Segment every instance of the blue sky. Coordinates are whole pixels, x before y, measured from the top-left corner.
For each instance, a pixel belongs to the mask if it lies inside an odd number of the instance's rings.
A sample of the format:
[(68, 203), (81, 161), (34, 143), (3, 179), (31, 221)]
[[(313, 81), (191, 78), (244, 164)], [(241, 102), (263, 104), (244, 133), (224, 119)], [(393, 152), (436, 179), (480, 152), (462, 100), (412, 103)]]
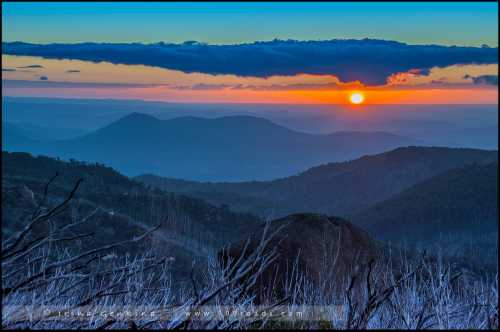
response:
[(95, 41), (100, 42), (180, 42), (191, 40), (219, 44), (249, 42), (258, 40), (287, 39), (311, 40), (341, 38), (374, 38), (394, 40), (417, 44), (429, 44), (478, 46), (482, 44), (498, 47), (498, 3), (323, 3), (7, 3), (2, 4), (2, 41), (21, 41), (38, 43)]

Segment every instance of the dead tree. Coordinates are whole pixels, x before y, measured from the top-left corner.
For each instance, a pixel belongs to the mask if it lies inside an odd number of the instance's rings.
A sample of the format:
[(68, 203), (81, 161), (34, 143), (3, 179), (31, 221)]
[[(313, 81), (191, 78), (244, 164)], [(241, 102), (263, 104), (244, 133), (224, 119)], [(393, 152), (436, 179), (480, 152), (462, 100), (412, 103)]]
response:
[[(40, 313), (36, 309), (41, 306), (57, 306), (64, 312), (100, 305), (110, 305), (128, 303), (136, 306), (135, 300), (142, 294), (143, 302), (159, 303), (168, 302), (167, 297), (171, 289), (161, 287), (161, 283), (166, 283), (165, 268), (167, 261), (164, 257), (139, 256), (132, 260), (125, 259), (120, 262), (110, 263), (106, 259), (114, 249), (141, 241), (160, 228), (161, 224), (134, 238), (75, 252), (67, 250), (70, 243), (95, 236), (94, 232), (74, 234), (76, 228), (94, 218), (99, 217), (100, 207), (95, 209), (83, 218), (66, 224), (54, 222), (55, 218), (65, 211), (70, 205), (83, 180), (79, 179), (63, 201), (51, 208), (46, 208), (49, 187), (58, 175), (56, 174), (45, 186), (41, 200), (24, 228), (11, 236), (4, 242), (1, 250), (2, 266), (2, 304), (7, 306), (34, 306), (37, 315), (23, 314), (15, 310), (4, 310), (1, 325), (5, 328), (27, 327), (32, 328), (54, 327), (89, 328), (104, 329), (117, 326), (132, 328), (146, 328), (152, 326), (171, 328), (227, 328), (251, 324), (237, 319), (225, 319), (200, 322), (185, 314), (186, 310), (193, 311), (207, 304), (225, 305), (224, 299), (232, 297), (234, 306), (246, 306), (252, 304), (252, 296), (248, 292), (261, 272), (277, 257), (275, 249), (264, 251), (271, 237), (266, 230), (258, 248), (253, 252), (241, 257), (233, 264), (218, 267), (214, 274), (216, 280), (212, 284), (198, 289), (193, 282), (194, 294), (176, 311), (179, 315), (167, 321), (159, 319), (147, 321), (125, 320), (126, 325), (114, 325), (120, 323), (119, 319), (113, 318), (100, 319), (92, 318), (88, 321), (57, 321), (52, 312)], [(269, 306), (273, 308), (285, 303), (285, 299)], [(39, 226), (45, 224), (50, 225), (41, 232)], [(71, 235), (67, 235), (68, 231), (72, 231)]]

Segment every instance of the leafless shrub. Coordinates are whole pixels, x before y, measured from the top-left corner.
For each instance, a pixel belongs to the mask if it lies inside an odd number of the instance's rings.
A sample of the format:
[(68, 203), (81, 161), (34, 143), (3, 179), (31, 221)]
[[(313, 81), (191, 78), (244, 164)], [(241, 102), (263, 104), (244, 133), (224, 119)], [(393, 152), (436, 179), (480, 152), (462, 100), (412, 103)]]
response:
[[(250, 252), (247, 245), (240, 256), (224, 264), (213, 255), (206, 260), (201, 279), (192, 274), (190, 282), (182, 285), (172, 279), (169, 260), (149, 251), (133, 256), (115, 253), (115, 249), (150, 238), (159, 225), (134, 238), (82, 251), (68, 245), (96, 235), (92, 233), (74, 233), (75, 228), (99, 216), (99, 208), (64, 225), (58, 225), (54, 218), (69, 206), (81, 182), (77, 182), (66, 198), (53, 208), (46, 209), (47, 193), (52, 178), (45, 188), (42, 200), (24, 228), (4, 241), (1, 252), (2, 262), (2, 328), (42, 328), (101, 329), (120, 328), (143, 329), (235, 329), (287, 327), (292, 328), (376, 329), (393, 328), (418, 329), (498, 329), (498, 276), (483, 276), (471, 275), (439, 260), (424, 257), (417, 261), (401, 256), (396, 268), (388, 260), (372, 261), (341, 280), (332, 277), (338, 255), (342, 248), (329, 246), (325, 238), (324, 272), (318, 282), (313, 282), (307, 273), (300, 273), (298, 257), (284, 275), (277, 275), (285, 286), (282, 299), (270, 293), (257, 306), (253, 290), (259, 276), (278, 256), (275, 248), (269, 248), (270, 239), (281, 229), (271, 232), (268, 223), (256, 249)], [(117, 308), (121, 311), (140, 308), (164, 310), (171, 313), (166, 320), (165, 316), (130, 318), (124, 316), (102, 315), (103, 308)], [(301, 306), (308, 310), (322, 308), (321, 315), (277, 320), (260, 314), (274, 310), (289, 311)], [(56, 307), (62, 313), (82, 309), (88, 314), (82, 319), (68, 319), (40, 309)], [(239, 311), (256, 312), (251, 318), (231, 315)], [(209, 307), (213, 316), (207, 318), (195, 316)], [(36, 227), (45, 222), (47, 233), (35, 232)]]
[[(1, 252), (3, 273), (2, 278), (3, 310), (2, 323), (3, 328), (27, 327), (32, 328), (106, 328), (123, 325), (123, 320), (102, 318), (96, 310), (108, 307), (135, 307), (146, 306), (158, 308), (176, 308), (171, 319), (166, 320), (163, 316), (151, 320), (143, 319), (139, 321), (129, 320), (127, 326), (141, 328), (153, 327), (170, 328), (201, 328), (210, 327), (225, 328), (243, 326), (239, 319), (227, 320), (196, 320), (189, 314), (206, 305), (240, 307), (252, 305), (252, 296), (248, 291), (254, 283), (259, 273), (277, 257), (274, 251), (263, 253), (271, 235), (266, 232), (258, 248), (247, 257), (242, 257), (233, 264), (223, 267), (214, 256), (208, 260), (208, 278), (199, 290), (193, 278), (192, 290), (180, 289), (174, 292), (168, 266), (168, 260), (147, 252), (137, 256), (117, 256), (113, 250), (145, 239), (162, 225), (157, 226), (134, 238), (82, 251), (72, 250), (67, 243), (94, 236), (94, 233), (66, 235), (68, 231), (96, 216), (98, 209), (79, 220), (63, 225), (55, 225), (52, 219), (68, 208), (83, 180), (78, 180), (66, 199), (52, 209), (45, 209), (48, 188), (54, 177), (46, 185), (42, 199), (26, 226), (5, 241)], [(85, 320), (54, 319), (54, 312), (40, 314), (40, 307), (57, 307), (57, 316), (81, 308), (90, 314)], [(48, 224), (48, 231), (42, 235), (33, 230), (42, 223)], [(19, 308), (24, 308), (21, 315)]]

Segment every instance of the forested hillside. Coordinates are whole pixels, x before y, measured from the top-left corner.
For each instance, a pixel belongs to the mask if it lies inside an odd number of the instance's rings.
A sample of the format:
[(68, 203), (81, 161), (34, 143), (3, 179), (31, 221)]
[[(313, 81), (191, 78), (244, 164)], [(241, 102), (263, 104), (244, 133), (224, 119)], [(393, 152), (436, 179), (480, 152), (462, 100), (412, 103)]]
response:
[(136, 178), (143, 183), (169, 191), (182, 193), (205, 199), (212, 204), (227, 204), (235, 210), (257, 213), (263, 216), (275, 217), (297, 212), (314, 212), (335, 215), (346, 215), (354, 213), (384, 200), (401, 191), (442, 172), (473, 163), (483, 164), (498, 161), (498, 152), (485, 150), (432, 147), (406, 147), (393, 150), (385, 153), (365, 156), (351, 161), (327, 164), (312, 168), (297, 175), (273, 181), (262, 182), (256, 181), (251, 182), (229, 183), (192, 182), (146, 175)]
[(98, 164), (89, 164), (76, 161), (66, 162), (42, 156), (34, 157), (26, 153), (14, 153), (2, 152), (3, 179), (2, 183), (3, 205), (2, 214), (4, 237), (24, 226), (23, 221), (32, 214), (42, 198), (46, 184), (53, 178), (48, 189), (46, 205), (59, 203), (69, 194), (79, 179), (83, 180), (75, 193), (76, 205), (58, 218), (69, 219), (77, 219), (97, 210), (92, 223), (85, 223), (85, 231), (97, 232), (95, 245), (107, 242), (110, 238), (119, 239), (130, 238), (149, 228), (162, 224), (156, 241), (164, 242), (163, 247), (173, 246), (183, 248), (174, 252), (184, 255), (186, 250), (192, 255), (202, 256), (217, 250), (226, 243), (243, 237), (261, 224), (261, 220), (249, 214), (235, 213), (226, 208), (215, 207), (199, 199), (148, 188), (122, 175), (111, 168)]
[(351, 220), (358, 225), (380, 240), (389, 241), (393, 243), (426, 247), (439, 247), (448, 254), (454, 254), (467, 257), (468, 261), (478, 264), (480, 261), (495, 264), (497, 259), (498, 241), (498, 161), (485, 165), (475, 164), (447, 171), (409, 188), (385, 201), (352, 216)]

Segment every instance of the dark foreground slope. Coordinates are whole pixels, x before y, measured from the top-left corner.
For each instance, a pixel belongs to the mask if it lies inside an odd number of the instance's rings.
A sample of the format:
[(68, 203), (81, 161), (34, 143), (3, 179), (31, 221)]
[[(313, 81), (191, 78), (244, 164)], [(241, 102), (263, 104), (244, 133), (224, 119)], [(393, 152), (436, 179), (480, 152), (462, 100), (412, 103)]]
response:
[[(155, 234), (154, 239), (143, 244), (143, 249), (161, 250), (190, 266), (191, 260), (197, 257), (204, 259), (228, 242), (236, 240), (250, 233), (261, 223), (259, 219), (248, 214), (234, 213), (227, 209), (212, 206), (201, 200), (148, 188), (122, 175), (111, 168), (98, 164), (90, 164), (78, 162), (66, 162), (46, 157), (34, 157), (26, 153), (14, 153), (2, 152), (2, 231), (4, 238), (25, 226), (27, 221), (42, 199), (45, 185), (56, 173), (58, 174), (49, 187), (47, 201), (42, 204), (48, 208), (56, 205), (65, 199), (79, 178), (84, 179), (75, 195), (74, 202), (68, 210), (58, 216), (59, 222), (77, 221), (94, 212), (91, 219), (80, 226), (80, 231), (96, 233), (91, 243), (82, 242), (84, 245), (96, 247), (114, 241), (130, 239), (157, 225), (163, 225)], [(138, 248), (128, 246), (119, 249), (132, 252)], [(186, 266), (178, 266), (181, 271)], [(190, 272), (188, 267), (184, 272)]]
[(449, 254), (457, 254), (496, 263), (498, 247), (497, 241), (498, 233), (498, 161), (485, 165), (475, 164), (447, 171), (415, 185), (394, 196), (389, 199), (352, 216), (351, 220), (377, 238), (399, 244), (416, 245), (428, 247), (438, 245)]
[(381, 238), (401, 241), (423, 239), (431, 237), (439, 237), (444, 230), (450, 230), (470, 232), (480, 228), (487, 232), (498, 224), (498, 162), (485, 165), (476, 164), (454, 169), (438, 175), (416, 185), (352, 217), (357, 223)]
[[(363, 231), (344, 219), (315, 214), (297, 214), (270, 222), (270, 232), (277, 231), (260, 254), (257, 243), (264, 229), (256, 227), (247, 247), (244, 240), (233, 242), (228, 251), (219, 252), (221, 261), (258, 249), (253, 258), (239, 260), (223, 270), (216, 264), (192, 264), (192, 258), (201, 252), (190, 241), (172, 242), (181, 238), (167, 237), (173, 226), (190, 225), (197, 215), (177, 209), (171, 214), (157, 203), (170, 200), (165, 192), (144, 188), (106, 167), (73, 162), (65, 163), (49, 158), (34, 158), (26, 154), (5, 154), (11, 162), (4, 162), (2, 211), (10, 218), (9, 224), (17, 229), (20, 218), (5, 212), (26, 212), (38, 204), (43, 185), (41, 179), (57, 168), (61, 173), (49, 190), (49, 207), (63, 198), (73, 184), (72, 177), (83, 176), (91, 186), (84, 189), (67, 212), (51, 220), (49, 224), (59, 226), (64, 219), (80, 220), (84, 208), (94, 209), (97, 204), (105, 208), (90, 225), (101, 244), (110, 243), (138, 234), (133, 227), (141, 228), (138, 217), (150, 222), (161, 221), (165, 215), (181, 218), (181, 224), (169, 223), (157, 233), (146, 238), (137, 257), (106, 252), (107, 256), (81, 257), (81, 251), (72, 254), (73, 248), (64, 241), (47, 256), (42, 249), (41, 263), (37, 252), (24, 258), (23, 251), (2, 256), (3, 307), (5, 315), (1, 326), (9, 328), (76, 328), (99, 329), (110, 328), (235, 329), (288, 327), (293, 328), (367, 329), (414, 328), (498, 328), (497, 271), (493, 279), (456, 268), (456, 264), (428, 257), (414, 261), (398, 251), (392, 251), (395, 265), (380, 250), (379, 244)], [(152, 307), (155, 312), (160, 308), (178, 308), (179, 317), (174, 320), (162, 315), (159, 319), (141, 316), (102, 317), (101, 310), (124, 311), (139, 308), (140, 314)], [(195, 219), (199, 224), (226, 225), (229, 233), (241, 228), (238, 221), (245, 216), (224, 211), (233, 220)], [(263, 308), (277, 314), (264, 322), (239, 316), (235, 318), (225, 316), (228, 306), (240, 312), (260, 313)], [(66, 310), (96, 312), (100, 314), (68, 320), (55, 318), (45, 308), (55, 308), (55, 315)], [(192, 319), (193, 307), (223, 312), (224, 318)], [(204, 213), (211, 206), (186, 198), (191, 204), (168, 205), (169, 211), (174, 207), (190, 207)], [(291, 311), (305, 314), (283, 320), (283, 314)], [(278, 255), (267, 261), (265, 253), (274, 247)], [(127, 217), (125, 205), (137, 212), (139, 216)], [(175, 234), (193, 234), (189, 228), (175, 229)], [(31, 319), (38, 308), (43, 308), (42, 319)], [(28, 317), (18, 306), (29, 307)], [(189, 274), (194, 265), (200, 274)], [(46, 270), (57, 263), (58, 270)], [(173, 262), (173, 275), (167, 268)], [(108, 205), (121, 200), (122, 205)], [(45, 247), (53, 247), (49, 241)], [(66, 174), (71, 180), (64, 181)]]
[(235, 210), (248, 211), (265, 216), (275, 217), (300, 212), (312, 212), (339, 215), (346, 215), (358, 212), (384, 200), (399, 192), (445, 171), (472, 163), (487, 164), (498, 160), (498, 152), (474, 149), (427, 147), (409, 147), (396, 149), (382, 154), (364, 156), (351, 161), (327, 164), (312, 168), (297, 175), (272, 181), (263, 182), (215, 183), (206, 182), (202, 183), (158, 177), (153, 175), (145, 175), (136, 178), (143, 183), (169, 191), (183, 193), (204, 199), (214, 204), (227, 204)]

